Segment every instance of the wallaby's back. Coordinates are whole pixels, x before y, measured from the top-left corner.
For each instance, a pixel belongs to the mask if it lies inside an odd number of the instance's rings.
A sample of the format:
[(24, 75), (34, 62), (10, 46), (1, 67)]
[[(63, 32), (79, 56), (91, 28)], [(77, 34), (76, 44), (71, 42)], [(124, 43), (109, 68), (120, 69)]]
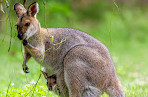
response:
[[(69, 50), (70, 50), (74, 47), (76, 46), (83, 45), (95, 48), (98, 48), (98, 53), (99, 53), (103, 56), (111, 61), (111, 58), (108, 50), (105, 46), (104, 44), (103, 44), (99, 41), (93, 37), (84, 32), (74, 29), (68, 28), (49, 28), (48, 30), (48, 34), (51, 34), (49, 35), (54, 36), (54, 43), (57, 44), (55, 43), (60, 43), (62, 39), (66, 38), (66, 41), (62, 43), (61, 47), (57, 50), (55, 50), (59, 45), (56, 46), (47, 53), (46, 54), (50, 56), (50, 55), (55, 56), (53, 57), (58, 59), (50, 60), (51, 65), (53, 62), (54, 64), (52, 65), (58, 64), (58, 62), (61, 61), (59, 64), (61, 64), (61, 63)], [(49, 37), (47, 37), (49, 41), (49, 43), (46, 43), (45, 52), (49, 47), (50, 49), (51, 45), (49, 45), (50, 41), (51, 41)]]

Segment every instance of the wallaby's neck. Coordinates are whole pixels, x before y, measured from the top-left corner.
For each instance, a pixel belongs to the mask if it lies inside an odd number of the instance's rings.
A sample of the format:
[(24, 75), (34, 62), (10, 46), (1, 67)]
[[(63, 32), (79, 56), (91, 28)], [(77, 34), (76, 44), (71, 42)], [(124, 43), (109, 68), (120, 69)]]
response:
[[(35, 33), (35, 34), (28, 38), (29, 43), (37, 45), (41, 45), (39, 44), (41, 43), (43, 39), (41, 38), (43, 38), (41, 32), (42, 34), (42, 29), (40, 25), (40, 23), (38, 23), (38, 27), (36, 28), (38, 28)], [(30, 31), (30, 33), (31, 33), (31, 32)]]

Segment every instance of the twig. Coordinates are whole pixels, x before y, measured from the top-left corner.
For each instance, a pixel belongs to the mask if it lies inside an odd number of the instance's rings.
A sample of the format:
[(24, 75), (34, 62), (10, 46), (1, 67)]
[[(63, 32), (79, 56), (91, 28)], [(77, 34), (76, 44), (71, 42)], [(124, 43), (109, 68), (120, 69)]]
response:
[(43, 0), (43, 4), (46, 5), (46, 0), (45, 1)]
[(24, 0), (23, 5), (25, 8), (26, 6), (27, 0)]
[(10, 51), (12, 39), (12, 24), (10, 19), (10, 15), (11, 9), (10, 9), (8, 18), (10, 23), (11, 35), (9, 47), (8, 52)]
[(41, 72), (39, 76), (39, 77), (35, 85), (34, 84), (34, 89), (31, 97), (33, 96), (35, 89), (36, 85), (37, 85), (39, 80), (41, 77)]
[(36, 83), (33, 87), (29, 92), (29, 93), (26, 94), (25, 97), (33, 90), (33, 92), (31, 97), (32, 97), (36, 86), (37, 85), (39, 80), (41, 77), (41, 72)]
[(6, 97), (9, 96), (7, 95), (11, 84), (11, 82), (10, 80), (7, 90)]

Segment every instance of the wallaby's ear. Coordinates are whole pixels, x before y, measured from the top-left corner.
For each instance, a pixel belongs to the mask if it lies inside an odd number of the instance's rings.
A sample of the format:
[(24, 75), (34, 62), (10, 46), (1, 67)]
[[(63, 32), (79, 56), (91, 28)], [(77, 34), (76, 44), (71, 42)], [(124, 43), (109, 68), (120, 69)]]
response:
[(45, 78), (46, 80), (48, 77), (47, 73), (46, 73), (42, 71), (41, 71), (43, 75)]
[(22, 4), (18, 3), (17, 2), (14, 6), (14, 9), (18, 17), (27, 12), (26, 11), (26, 10)]
[(36, 17), (36, 15), (38, 12), (39, 8), (38, 7), (38, 3), (35, 2), (31, 4), (28, 9), (27, 13), (29, 16)]

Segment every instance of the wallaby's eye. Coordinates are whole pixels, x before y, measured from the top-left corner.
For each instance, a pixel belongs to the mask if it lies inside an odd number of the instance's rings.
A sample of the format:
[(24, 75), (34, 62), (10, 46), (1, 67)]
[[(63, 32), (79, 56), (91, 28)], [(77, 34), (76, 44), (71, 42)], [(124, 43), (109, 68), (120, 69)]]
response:
[(25, 26), (29, 26), (31, 24), (29, 22), (25, 24)]
[(48, 85), (48, 82), (47, 83)]

